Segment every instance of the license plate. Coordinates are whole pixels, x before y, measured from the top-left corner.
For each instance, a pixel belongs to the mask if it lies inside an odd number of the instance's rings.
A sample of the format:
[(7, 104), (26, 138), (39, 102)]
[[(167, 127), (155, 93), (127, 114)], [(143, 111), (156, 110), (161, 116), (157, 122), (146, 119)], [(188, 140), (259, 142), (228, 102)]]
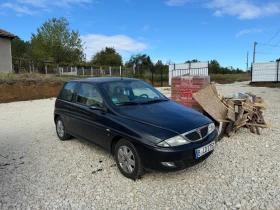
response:
[(206, 145), (195, 150), (195, 153), (196, 159), (213, 150), (215, 146), (215, 141), (212, 142)]

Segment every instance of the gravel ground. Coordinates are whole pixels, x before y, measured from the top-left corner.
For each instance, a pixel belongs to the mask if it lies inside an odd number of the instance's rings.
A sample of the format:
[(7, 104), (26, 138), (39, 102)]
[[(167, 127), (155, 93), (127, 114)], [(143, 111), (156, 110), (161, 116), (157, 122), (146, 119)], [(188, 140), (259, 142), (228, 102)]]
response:
[[(50, 99), (0, 104), (0, 209), (280, 209), (280, 148), (279, 143), (280, 129), (263, 129), (260, 136), (251, 133), (246, 129), (242, 129), (231, 138), (225, 138), (217, 144), (215, 151), (206, 161), (193, 167), (177, 172), (149, 172), (141, 179), (134, 182), (122, 176), (115, 165), (113, 157), (108, 153), (86, 142), (75, 139), (65, 142), (59, 141), (56, 136), (53, 118), (53, 111), (55, 99)], [(264, 112), (264, 116), (267, 123), (280, 127), (280, 89), (261, 88), (248, 86), (246, 82), (226, 85), (217, 85), (218, 92), (224, 95), (243, 90), (249, 91), (263, 97), (268, 106)], [(160, 89), (168, 96), (171, 88)]]

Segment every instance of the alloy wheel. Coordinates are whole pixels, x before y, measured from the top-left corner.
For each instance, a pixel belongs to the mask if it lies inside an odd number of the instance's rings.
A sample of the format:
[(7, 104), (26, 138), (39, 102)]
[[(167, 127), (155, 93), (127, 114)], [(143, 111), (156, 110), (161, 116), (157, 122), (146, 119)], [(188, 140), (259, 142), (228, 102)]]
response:
[(127, 173), (132, 173), (134, 171), (135, 167), (135, 160), (133, 152), (126, 146), (124, 145), (120, 147), (118, 151), (118, 157), (119, 163), (122, 169)]

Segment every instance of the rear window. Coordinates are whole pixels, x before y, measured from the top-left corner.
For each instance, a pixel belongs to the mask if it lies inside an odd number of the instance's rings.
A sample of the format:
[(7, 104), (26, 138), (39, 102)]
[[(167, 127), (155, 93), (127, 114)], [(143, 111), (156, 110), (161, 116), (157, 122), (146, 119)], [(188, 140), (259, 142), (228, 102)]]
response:
[(61, 92), (58, 98), (62, 100), (71, 101), (72, 101), (73, 97), (73, 94), (77, 84), (77, 82), (67, 82), (64, 87), (61, 91)]

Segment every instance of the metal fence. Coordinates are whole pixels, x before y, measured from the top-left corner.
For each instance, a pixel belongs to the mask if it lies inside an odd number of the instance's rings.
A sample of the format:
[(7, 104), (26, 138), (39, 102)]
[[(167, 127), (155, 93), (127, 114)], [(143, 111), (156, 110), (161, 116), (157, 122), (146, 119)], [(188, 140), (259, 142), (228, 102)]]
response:
[[(91, 67), (85, 68), (87, 67), (75, 67), (65, 66), (61, 66), (59, 67), (58, 68), (58, 74), (63, 75), (72, 75), (95, 76), (124, 76), (124, 77), (128, 76), (133, 75), (135, 71), (134, 70), (133, 68), (124, 68), (120, 66), (121, 67), (101, 67), (97, 68)], [(46, 75), (47, 73), (47, 66), (46, 68)]]
[(171, 85), (171, 81), (172, 77), (184, 75), (203, 75), (208, 76), (208, 67), (209, 63), (207, 62), (196, 62), (194, 63), (176, 64), (169, 65), (169, 85)]
[(276, 62), (262, 63), (253, 63), (252, 65), (251, 78), (251, 82), (279, 82), (280, 80), (280, 61)]

